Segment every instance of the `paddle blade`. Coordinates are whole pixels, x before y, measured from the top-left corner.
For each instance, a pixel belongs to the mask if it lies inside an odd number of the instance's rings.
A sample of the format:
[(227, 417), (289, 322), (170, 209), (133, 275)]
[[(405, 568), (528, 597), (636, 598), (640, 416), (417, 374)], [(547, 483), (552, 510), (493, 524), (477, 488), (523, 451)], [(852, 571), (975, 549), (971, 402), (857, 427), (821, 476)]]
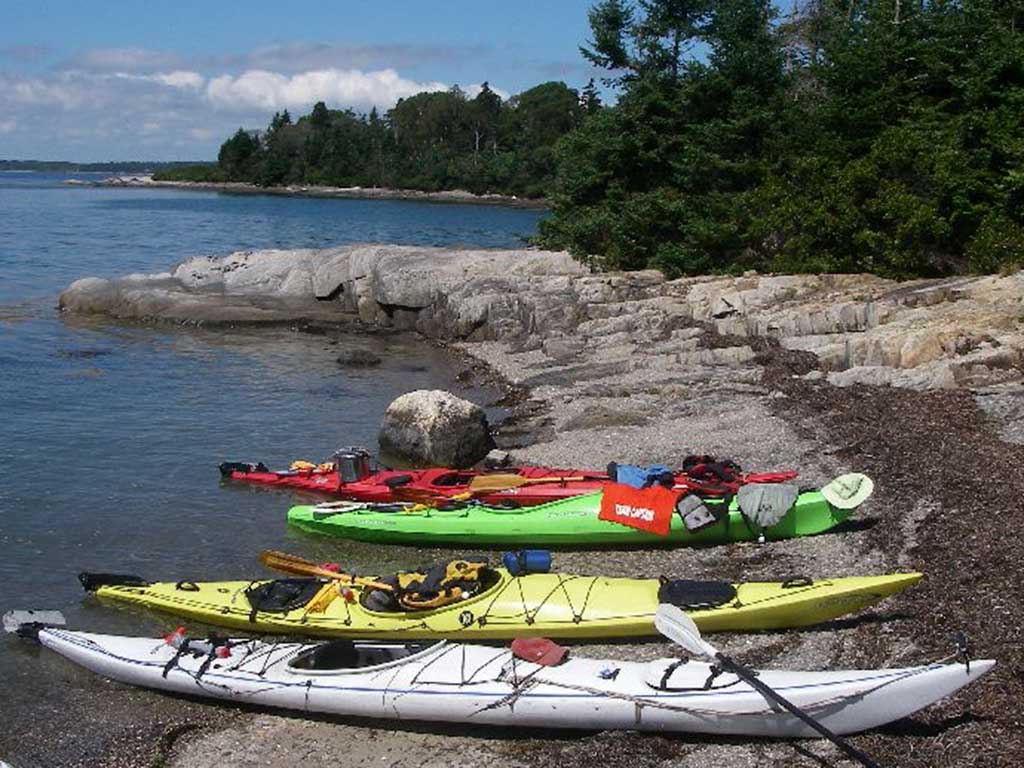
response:
[(259, 562), (269, 568), (283, 572), (302, 575), (313, 575), (313, 571), (322, 570), (318, 564), (290, 554), (278, 551), (266, 550), (260, 553), (258, 557)]
[(564, 476), (532, 478), (514, 474), (489, 474), (474, 477), (470, 482), (469, 486), (471, 491), (478, 492), (499, 491), (527, 486), (546, 484), (563, 484), (571, 482), (578, 482), (590, 479), (608, 479), (597, 476), (592, 477), (582, 476)]
[(487, 474), (473, 477), (469, 484), (470, 491), (498, 491), (508, 489), (517, 488), (529, 483), (529, 479), (517, 474)]
[(269, 568), (288, 574), (295, 575), (337, 580), (345, 583), (353, 583), (363, 586), (392, 591), (393, 587), (388, 584), (371, 579), (333, 571), (322, 567), (318, 564), (300, 557), (279, 551), (265, 550), (258, 557), (259, 562)]
[(716, 649), (703, 640), (696, 625), (690, 617), (678, 607), (673, 605), (661, 603), (656, 612), (654, 622), (658, 631), (667, 638), (696, 656), (714, 659), (718, 653)]
[(66, 626), (66, 619), (60, 611), (46, 610), (13, 610), (4, 614), (2, 618), (3, 629), (8, 633), (20, 633), (23, 627), (32, 625), (37, 626), (59, 627)]
[(852, 510), (857, 508), (872, 496), (874, 488), (874, 483), (868, 476), (861, 473), (848, 473), (837, 477), (821, 488), (821, 492), (830, 505), (838, 509)]

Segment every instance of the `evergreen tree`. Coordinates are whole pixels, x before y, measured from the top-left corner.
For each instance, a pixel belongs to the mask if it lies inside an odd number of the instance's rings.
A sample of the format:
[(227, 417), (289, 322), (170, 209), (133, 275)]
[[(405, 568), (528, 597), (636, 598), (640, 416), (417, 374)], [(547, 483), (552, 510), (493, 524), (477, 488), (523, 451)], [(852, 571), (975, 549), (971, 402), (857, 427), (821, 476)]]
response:
[(497, 133), (502, 106), (502, 98), (489, 88), (489, 83), (485, 81), (482, 85), (480, 91), (471, 103), (469, 112), (471, 126), (473, 133), (473, 147), (474, 153), (479, 153), (482, 147), (490, 146), (491, 150), (497, 150)]
[(590, 78), (587, 84), (582, 91), (580, 97), (580, 105), (583, 111), (587, 115), (591, 115), (597, 112), (602, 107), (602, 103), (600, 95), (595, 85), (594, 78)]
[(259, 140), (240, 127), (236, 133), (221, 146), (218, 155), (218, 165), (228, 179), (251, 179), (254, 168), (259, 159), (260, 151), (260, 145)]
[(673, 274), (726, 268), (748, 254), (750, 244), (742, 222), (744, 201), (765, 174), (763, 156), (771, 138), (783, 83), (781, 48), (771, 29), (771, 7), (768, 0), (721, 0), (714, 3), (647, 0), (635, 7), (607, 0), (591, 16), (594, 44), (589, 57), (593, 62), (621, 69), (619, 103), (588, 121), (560, 144), (558, 173), (551, 197), (553, 216), (541, 223), (541, 241), (550, 246), (566, 247), (606, 268), (660, 267)]
[(314, 106), (309, 117), (310, 124), (316, 129), (321, 130), (329, 126), (330, 121), (330, 115), (328, 109), (323, 101), (318, 101)]

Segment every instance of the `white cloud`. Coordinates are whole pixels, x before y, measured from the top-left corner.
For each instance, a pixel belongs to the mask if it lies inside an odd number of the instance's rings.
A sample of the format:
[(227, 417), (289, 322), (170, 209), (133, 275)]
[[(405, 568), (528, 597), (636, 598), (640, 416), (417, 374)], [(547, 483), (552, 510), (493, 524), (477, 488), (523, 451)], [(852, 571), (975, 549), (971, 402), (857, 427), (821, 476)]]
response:
[(72, 76), (64, 75), (50, 79), (5, 77), (0, 74), (0, 101), (5, 101), (11, 104), (33, 106), (58, 106), (65, 109), (75, 109), (81, 107), (88, 99), (88, 93), (74, 85)]
[(205, 78), (195, 72), (178, 70), (172, 72), (155, 75), (156, 79), (166, 85), (177, 88), (185, 88), (198, 89), (202, 87), (205, 82)]
[[(189, 56), (128, 46), (81, 51), (46, 70), (36, 67), (18, 73), (5, 65), (26, 52), (3, 49), (0, 53), (0, 87), (2, 154), (8, 156), (86, 159), (145, 157), (156, 159), (215, 158), (218, 144), (240, 127), (263, 128), (274, 112), (286, 108), (298, 117), (322, 99), (331, 109), (387, 109), (400, 99), (425, 91), (447, 90), (451, 85), (419, 73), (456, 60), (476, 60), (466, 47), (449, 50), (439, 46), (370, 46), (296, 43), (258, 48), (232, 56)], [(479, 84), (461, 86), (471, 99), (479, 92)], [(504, 99), (510, 95), (492, 84), (491, 88)], [(57, 61), (58, 52), (47, 52), (46, 57)]]
[(156, 83), (174, 88), (198, 90), (205, 84), (205, 78), (196, 72), (180, 70), (144, 75), (140, 75), (120, 72), (109, 75), (93, 75), (87, 76), (99, 79), (110, 77), (126, 80), (144, 81)]
[(99, 72), (127, 72), (152, 71), (177, 68), (181, 60), (176, 54), (138, 47), (117, 47), (92, 49), (75, 54), (64, 62), (63, 69)]
[[(206, 80), (194, 72), (178, 71), (148, 75), (136, 75), (124, 73), (101, 74), (70, 71), (47, 77), (16, 77), (0, 74), (0, 102), (8, 106), (8, 110), (28, 110), (34, 113), (56, 110), (71, 113), (80, 113), (107, 108), (118, 110), (134, 110), (161, 105), (174, 100), (179, 101), (189, 93), (198, 94)], [(196, 103), (196, 96), (191, 96), (192, 102)]]
[(252, 109), (275, 110), (283, 108), (300, 109), (311, 107), (316, 101), (323, 101), (330, 106), (390, 106), (399, 99), (424, 91), (444, 90), (449, 86), (440, 82), (421, 83), (400, 77), (394, 69), (365, 72), (359, 70), (322, 69), (289, 76), (265, 70), (250, 70), (238, 76), (225, 75), (211, 79), (206, 88), (206, 95), (209, 101), (223, 109)]

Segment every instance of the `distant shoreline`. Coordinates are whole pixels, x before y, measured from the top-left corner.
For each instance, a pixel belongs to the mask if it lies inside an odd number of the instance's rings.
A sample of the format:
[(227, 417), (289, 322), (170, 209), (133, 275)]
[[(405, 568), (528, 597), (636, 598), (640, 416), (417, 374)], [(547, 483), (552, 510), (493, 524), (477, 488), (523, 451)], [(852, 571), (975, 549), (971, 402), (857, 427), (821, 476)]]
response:
[(96, 181), (69, 179), (63, 182), (68, 185), (101, 187), (182, 189), (212, 191), (229, 194), (268, 195), (298, 197), (391, 200), (501, 206), (518, 208), (543, 209), (547, 207), (547, 200), (493, 194), (478, 195), (464, 190), (450, 190), (433, 192), (405, 189), (366, 187), (339, 187), (308, 185), (292, 185), (281, 187), (264, 187), (244, 182), (205, 182), (161, 181), (153, 179), (150, 174), (110, 176)]

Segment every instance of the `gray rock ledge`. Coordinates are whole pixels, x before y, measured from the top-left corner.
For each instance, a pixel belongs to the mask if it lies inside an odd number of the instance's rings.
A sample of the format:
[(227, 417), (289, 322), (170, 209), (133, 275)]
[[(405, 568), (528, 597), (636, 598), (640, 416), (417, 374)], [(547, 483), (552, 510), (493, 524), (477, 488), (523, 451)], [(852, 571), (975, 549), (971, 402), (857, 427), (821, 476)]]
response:
[[(742, 339), (772, 338), (788, 349), (813, 353), (828, 381), (840, 387), (858, 383), (885, 384), (920, 389), (1009, 385), (1024, 381), (1024, 272), (1001, 276), (895, 282), (868, 275), (756, 275), (685, 278), (668, 282), (658, 271), (594, 274), (563, 252), (437, 248), (370, 244), (321, 250), (251, 251), (187, 260), (168, 273), (75, 281), (60, 297), (60, 307), (68, 312), (105, 314), (114, 318), (212, 324), (283, 322), (308, 319), (356, 321), (374, 327), (416, 331), (429, 338), (451, 341), (506, 341), (522, 352), (533, 351), (554, 366), (607, 371), (636, 364), (641, 353), (649, 365), (673, 365), (680, 368), (750, 365), (755, 353)], [(700, 337), (706, 328), (738, 343), (707, 348)]]

